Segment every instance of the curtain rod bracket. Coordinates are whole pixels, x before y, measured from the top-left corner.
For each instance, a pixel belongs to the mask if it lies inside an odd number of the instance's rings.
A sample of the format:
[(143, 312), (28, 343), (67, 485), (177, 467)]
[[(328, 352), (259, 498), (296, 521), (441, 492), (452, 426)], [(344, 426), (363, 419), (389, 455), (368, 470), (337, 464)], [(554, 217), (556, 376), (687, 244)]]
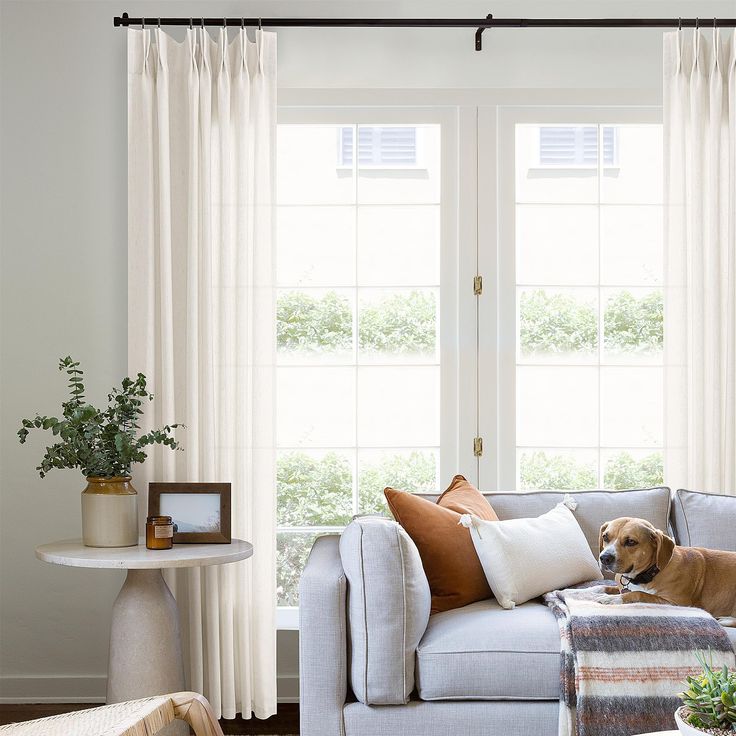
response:
[[(486, 30), (486, 26), (481, 26), (483, 27), (478, 27), (475, 33), (475, 51), (482, 51), (482, 35), (484, 30)], [(486, 17), (487, 20), (492, 20), (493, 16), (492, 14), (488, 14)]]

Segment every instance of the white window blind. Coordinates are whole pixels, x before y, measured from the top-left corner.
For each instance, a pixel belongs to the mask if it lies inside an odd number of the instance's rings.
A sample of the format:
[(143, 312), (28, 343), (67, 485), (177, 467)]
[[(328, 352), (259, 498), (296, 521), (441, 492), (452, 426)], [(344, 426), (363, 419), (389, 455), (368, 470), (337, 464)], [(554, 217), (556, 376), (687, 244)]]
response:
[[(596, 167), (598, 163), (598, 126), (540, 126), (539, 131), (539, 162), (541, 166), (560, 167), (570, 166), (575, 167), (585, 166)], [(615, 165), (617, 156), (616, 134), (614, 126), (603, 126), (601, 134), (603, 151), (602, 156), (603, 164), (609, 166)]]
[[(407, 167), (413, 167), (417, 165), (417, 131), (415, 127), (404, 126), (398, 127), (379, 127), (359, 126), (358, 130), (357, 151), (359, 166), (375, 166), (396, 168)], [(355, 127), (341, 127), (340, 132), (339, 152), (340, 166), (353, 166), (353, 159)]]

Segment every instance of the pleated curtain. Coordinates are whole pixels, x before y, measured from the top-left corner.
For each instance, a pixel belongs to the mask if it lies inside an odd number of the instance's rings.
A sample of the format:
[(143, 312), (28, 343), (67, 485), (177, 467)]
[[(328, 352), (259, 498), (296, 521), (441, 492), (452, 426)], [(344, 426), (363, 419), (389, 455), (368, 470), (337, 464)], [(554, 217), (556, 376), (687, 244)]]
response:
[(669, 485), (699, 490), (736, 494), (736, 40), (733, 33), (712, 29), (664, 33), (664, 119), (665, 161), (665, 479)]
[(207, 695), (218, 716), (268, 717), (276, 712), (274, 394), (273, 211), (276, 119), (276, 34), (257, 31), (253, 42), (239, 29), (231, 39), (223, 28), (212, 37), (203, 29), (189, 29), (182, 43), (156, 28), (128, 31), (128, 150), (129, 258), (128, 263), (129, 371), (146, 373), (155, 399), (145, 421), (150, 426), (182, 421), (187, 428), (178, 432), (183, 452), (155, 449), (133, 477), (144, 503), (148, 481), (228, 482), (232, 484), (232, 536), (253, 542), (255, 552), (252, 559), (224, 566), (178, 570), (166, 577), (179, 604), (189, 688)]

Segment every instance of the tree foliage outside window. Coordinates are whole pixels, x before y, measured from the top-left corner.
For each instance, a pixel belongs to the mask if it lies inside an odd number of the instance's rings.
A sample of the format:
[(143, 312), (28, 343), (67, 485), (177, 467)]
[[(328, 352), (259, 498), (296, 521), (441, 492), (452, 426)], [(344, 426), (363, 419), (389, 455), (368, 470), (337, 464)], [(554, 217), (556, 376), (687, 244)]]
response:
[(633, 351), (646, 353), (660, 351), (663, 345), (663, 316), (664, 308), (662, 291), (655, 291), (639, 298), (629, 291), (619, 291), (607, 301), (604, 316), (604, 345), (608, 351)]
[(280, 350), (294, 350), (312, 352), (332, 352), (352, 349), (352, 328), (353, 322), (351, 305), (347, 298), (333, 291), (317, 296), (301, 291), (291, 291), (280, 294), (277, 301), (277, 345)]
[(522, 293), (520, 301), (520, 346), (523, 354), (548, 353), (592, 352), (597, 349), (598, 339), (598, 322), (595, 308), (591, 304), (577, 300), (573, 296), (562, 293), (548, 293), (541, 289)]
[[(523, 292), (520, 302), (520, 341), (522, 354), (546, 353), (593, 352), (598, 348), (598, 320), (595, 306), (564, 293), (549, 293), (542, 289)], [(604, 345), (607, 350), (647, 353), (661, 350), (663, 343), (663, 296), (660, 290), (638, 297), (628, 290), (622, 290), (609, 298), (604, 309)]]
[(292, 532), (280, 532), (277, 538), (277, 601), (279, 606), (298, 606), (298, 591), (299, 579), (314, 541), (320, 534)]
[(433, 292), (415, 290), (407, 293), (393, 293), (374, 303), (367, 302), (361, 306), (359, 317), (359, 342), (361, 350), (366, 351), (396, 354), (434, 354), (436, 340), (436, 301)]
[(280, 454), (277, 464), (277, 522), (279, 526), (341, 526), (349, 523), (352, 513), (352, 469), (348, 459), (336, 452), (328, 452), (321, 459), (303, 452), (294, 451)]
[(622, 452), (608, 459), (604, 473), (604, 483), (606, 488), (622, 489), (629, 488), (643, 488), (663, 485), (664, 480), (663, 457), (661, 452), (651, 453), (637, 460), (626, 452)]
[[(362, 303), (359, 315), (359, 347), (366, 352), (380, 352), (396, 354), (434, 354), (436, 340), (436, 301), (433, 292), (414, 290), (406, 293), (392, 293), (377, 301)], [(317, 353), (348, 351), (352, 350), (353, 319), (351, 303), (347, 297), (332, 290), (319, 296), (301, 291), (290, 291), (280, 294), (277, 303), (277, 344), (279, 349)]]
[(568, 455), (549, 455), (543, 451), (536, 451), (523, 454), (520, 461), (520, 484), (522, 490), (551, 489), (577, 490), (595, 488), (597, 484), (597, 474), (593, 464), (583, 463)]
[[(523, 454), (520, 461), (520, 485), (522, 490), (550, 489), (573, 490), (591, 489), (598, 487), (598, 478), (596, 470), (592, 464), (579, 461), (569, 455), (555, 454), (548, 454), (542, 450)], [(629, 452), (622, 451), (608, 459), (604, 471), (604, 487), (611, 489), (643, 488), (662, 485), (663, 481), (663, 460), (661, 452), (651, 453), (639, 459), (634, 458)]]
[(362, 463), (359, 472), (359, 496), (361, 513), (374, 514), (389, 514), (383, 491), (387, 485), (400, 490), (431, 493), (437, 491), (436, 466), (435, 456), (429, 452), (413, 451), (408, 454), (394, 454), (386, 456), (378, 463)]

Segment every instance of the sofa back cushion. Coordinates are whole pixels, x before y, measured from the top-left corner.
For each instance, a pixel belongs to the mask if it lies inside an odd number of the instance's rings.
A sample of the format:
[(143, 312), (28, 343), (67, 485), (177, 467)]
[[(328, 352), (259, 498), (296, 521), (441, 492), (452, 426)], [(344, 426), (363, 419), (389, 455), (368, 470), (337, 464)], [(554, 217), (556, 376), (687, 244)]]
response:
[(417, 548), (409, 536), (396, 522), (378, 517), (358, 517), (349, 524), (340, 538), (340, 555), (348, 583), (348, 643), (350, 655), (349, 667), (352, 690), (359, 701), (367, 705), (405, 704), (414, 688), (414, 673), (416, 648), (427, 626), (430, 613), (430, 590)]
[[(574, 515), (584, 533), (593, 554), (598, 557), (598, 536), (600, 527), (604, 522), (623, 516), (643, 518), (665, 532), (668, 528), (670, 507), (670, 489), (663, 487), (649, 489), (613, 491), (569, 491), (496, 492), (484, 493), (500, 520), (537, 517), (551, 510), (569, 493), (577, 503)], [(425, 498), (431, 499), (437, 498), (428, 494)]]
[(672, 507), (671, 520), (677, 543), (684, 546), (702, 547), (736, 552), (736, 496), (732, 496), (680, 489), (675, 492)]

